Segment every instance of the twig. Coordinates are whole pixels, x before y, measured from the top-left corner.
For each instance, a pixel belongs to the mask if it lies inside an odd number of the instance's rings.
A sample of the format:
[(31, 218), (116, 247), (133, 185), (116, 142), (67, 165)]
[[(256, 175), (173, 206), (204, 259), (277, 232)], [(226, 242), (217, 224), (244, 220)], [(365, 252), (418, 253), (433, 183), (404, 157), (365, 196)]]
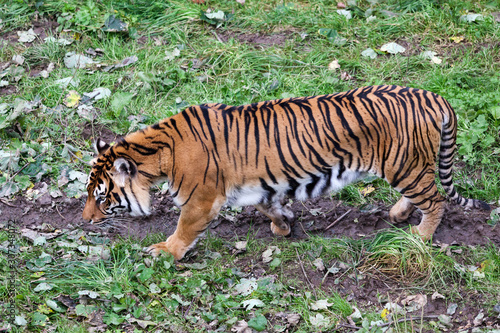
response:
[(167, 99), (170, 94), (173, 90), (179, 86), (181, 80), (179, 80), (175, 86), (173, 88), (169, 90), (167, 94), (166, 94), (164, 98)]
[(218, 35), (214, 30), (210, 31), (212, 32), (219, 42), (224, 43), (224, 42)]
[(4, 198), (0, 199), (0, 202), (10, 207), (17, 207), (7, 202), (6, 199), (2, 199)]
[[(29, 165), (33, 162), (27, 162), (24, 166), (15, 173), (12, 175), (11, 179), (13, 179), (15, 177), (23, 170)], [(38, 154), (33, 158), (35, 160), (43, 154), (44, 154), (43, 152)]]
[(57, 205), (55, 207), (58, 214), (65, 220), (65, 218), (60, 212)]
[(91, 165), (90, 163), (85, 161), (80, 158), (75, 154), (68, 148), (68, 153), (78, 160), (86, 165)]
[(359, 330), (363, 328), (361, 327), (360, 327), (348, 324), (339, 324), (336, 326), (348, 328), (355, 329)]
[(333, 222), (325, 228), (324, 229), (325, 231), (329, 229), (339, 222), (339, 221), (352, 211), (352, 209), (349, 209), (348, 211), (343, 214)]
[(301, 227), (302, 230), (307, 237), (310, 238), (310, 236), (305, 230), (301, 222), (299, 220), (299, 223)]
[(309, 279), (304, 268), (303, 264), (301, 260), (297, 249), (294, 250), (296, 250), (296, 254), (304, 276), (309, 284), (312, 291), (315, 296), (316, 300), (317, 299), (317, 295), (314, 286)]

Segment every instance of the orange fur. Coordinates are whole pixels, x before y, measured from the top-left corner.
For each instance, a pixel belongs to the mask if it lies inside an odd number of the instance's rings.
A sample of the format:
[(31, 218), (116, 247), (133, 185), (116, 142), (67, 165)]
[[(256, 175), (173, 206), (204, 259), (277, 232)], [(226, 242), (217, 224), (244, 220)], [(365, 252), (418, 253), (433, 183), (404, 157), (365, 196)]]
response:
[(87, 203), (84, 210), (84, 219), (95, 220), (123, 211), (138, 215), (149, 213), (149, 188), (155, 181), (167, 179), (174, 202), (182, 209), (176, 231), (164, 242), (150, 246), (149, 250), (154, 256), (163, 250), (171, 253), (180, 260), (224, 205), (252, 205), (271, 219), (271, 229), (275, 235), (290, 235), (289, 221), (294, 217), (282, 204), (287, 196), (303, 199), (319, 195), (330, 190), (337, 190), (368, 172), (386, 180), (404, 195), (390, 211), (390, 217), (393, 222), (403, 222), (416, 207), (423, 213), (422, 222), (413, 230), (426, 239), (430, 238), (441, 221), (445, 199), (437, 190), (435, 183), (436, 160), (439, 155), (439, 173), (444, 188), (451, 200), (465, 207), (488, 208), (484, 202), (462, 198), (454, 189), (451, 176), (452, 159), (456, 149), (456, 117), (449, 103), (441, 97), (423, 90), (392, 86), (373, 86), (330, 95), (274, 100), (236, 107), (219, 104), (208, 104), (190, 107), (179, 114), (130, 135), (111, 148), (100, 140), (96, 146), (100, 153), (89, 177)]

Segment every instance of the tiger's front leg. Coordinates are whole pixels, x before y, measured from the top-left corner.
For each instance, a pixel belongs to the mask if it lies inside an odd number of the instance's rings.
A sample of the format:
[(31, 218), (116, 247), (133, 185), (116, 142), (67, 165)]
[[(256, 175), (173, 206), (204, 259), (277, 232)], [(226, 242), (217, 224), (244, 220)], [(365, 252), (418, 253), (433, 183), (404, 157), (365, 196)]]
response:
[(168, 237), (166, 241), (151, 245), (145, 251), (155, 257), (159, 255), (162, 250), (172, 254), (176, 260), (182, 259), (187, 251), (194, 246), (199, 235), (205, 231), (210, 223), (218, 214), (224, 202), (224, 198), (207, 199), (200, 196), (191, 198), (186, 204), (182, 206), (181, 211), (176, 230), (172, 235)]
[(270, 226), (272, 231), (274, 235), (281, 236), (287, 236), (291, 234), (291, 230), (289, 222), (294, 219), (294, 215), (292, 211), (285, 207), (279, 202), (276, 202), (272, 204), (263, 204), (255, 205), (255, 208), (272, 220)]

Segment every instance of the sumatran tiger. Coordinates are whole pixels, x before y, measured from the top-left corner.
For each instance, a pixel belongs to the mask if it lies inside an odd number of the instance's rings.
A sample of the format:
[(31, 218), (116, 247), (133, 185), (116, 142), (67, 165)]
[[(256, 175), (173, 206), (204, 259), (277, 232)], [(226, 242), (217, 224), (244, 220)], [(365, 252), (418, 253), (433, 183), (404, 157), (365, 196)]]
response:
[(285, 197), (292, 197), (303, 200), (337, 190), (367, 174), (372, 174), (384, 179), (403, 195), (390, 211), (390, 220), (395, 223), (405, 221), (416, 207), (423, 215), (420, 224), (412, 229), (424, 239), (431, 237), (442, 219), (446, 199), (438, 191), (435, 180), (436, 161), (439, 156), (439, 177), (444, 190), (451, 201), (465, 207), (489, 209), (487, 204), (479, 200), (465, 199), (456, 192), (452, 182), (452, 167), (456, 146), (457, 118), (450, 104), (443, 98), (431, 92), (404, 87), (383, 85), (365, 87), (335, 94), (307, 97), (279, 99), (240, 106), (230, 106), (216, 103), (193, 106), (152, 126), (128, 135), (112, 146), (98, 139), (96, 143), (97, 157), (94, 161), (87, 184), (88, 197), (83, 213), (83, 219), (98, 221), (122, 212), (136, 216), (150, 214), (150, 186), (161, 180), (168, 180), (171, 197), (181, 210), (176, 230), (166, 241), (149, 246), (148, 251), (155, 257), (163, 250), (170, 253), (178, 260), (182, 258), (224, 205), (239, 206), (253, 205), (271, 220), (271, 230), (276, 235), (288, 236), (291, 231), (289, 222), (293, 219), (293, 213), (284, 206)]

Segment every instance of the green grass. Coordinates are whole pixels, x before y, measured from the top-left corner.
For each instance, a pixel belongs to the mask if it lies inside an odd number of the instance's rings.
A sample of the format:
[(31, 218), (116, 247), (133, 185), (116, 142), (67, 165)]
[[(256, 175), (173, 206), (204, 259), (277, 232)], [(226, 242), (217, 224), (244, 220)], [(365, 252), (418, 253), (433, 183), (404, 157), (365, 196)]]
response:
[[(349, 21), (336, 12), (337, 1), (248, 1), (243, 5), (227, 0), (198, 5), (186, 0), (160, 1), (56, 1), (30, 2), (17, 0), (0, 4), (2, 37), (32, 28), (34, 17), (60, 22), (55, 38), (63, 28), (77, 40), (66, 46), (37, 40), (32, 44), (0, 43), (0, 66), (10, 62), (15, 54), (25, 57), (24, 65), (1, 69), (0, 77), (16, 89), (14, 93), (0, 95), (0, 189), (10, 188), (7, 197), (24, 193), (43, 178), (51, 190), (61, 190), (71, 197), (79, 197), (85, 188), (75, 172), (88, 172), (85, 162), (92, 158), (92, 142), (82, 136), (85, 127), (105, 125), (116, 133), (125, 134), (177, 113), (188, 105), (213, 102), (237, 105), (278, 98), (333, 93), (365, 85), (397, 84), (426, 89), (442, 95), (453, 105), (459, 120), (457, 165), (454, 182), (462, 195), (496, 203), (500, 195), (500, 153), (498, 132), (500, 128), (500, 24), (489, 14), (500, 11), (499, 5), (489, 1), (359, 1), (350, 9), (354, 16)], [(273, 240), (272, 244), (247, 235), (247, 253), (236, 256), (229, 249), (234, 243), (209, 236), (197, 246), (196, 263), (207, 262), (206, 268), (198, 269), (173, 265), (168, 257), (148, 264), (133, 240), (117, 241), (110, 250), (110, 259), (93, 261), (75, 250), (68, 259), (60, 255), (69, 251), (52, 242), (46, 249), (18, 240), (27, 249), (18, 253), (20, 268), (18, 309), (28, 321), (27, 331), (43, 331), (43, 326), (36, 325), (35, 314), (43, 315), (62, 332), (86, 331), (89, 327), (81, 315), (62, 316), (44, 309), (46, 302), (64, 295), (100, 309), (111, 330), (127, 315), (181, 331), (209, 330), (213, 320), (219, 321), (213, 328), (230, 329), (237, 320), (267, 320), (267, 328), (277, 330), (288, 325), (279, 312), (302, 315), (295, 332), (333, 329), (338, 321), (346, 319), (355, 303), (320, 285), (314, 294), (301, 272), (296, 249), (307, 271), (315, 270), (312, 261), (321, 257), (328, 269), (338, 261), (348, 266), (349, 274), (372, 274), (362, 270), (369, 267), (399, 281), (414, 281), (414, 292), (433, 289), (448, 297), (447, 302), (460, 300), (463, 291), (493, 296), (500, 285), (500, 260), (497, 247), (490, 245), (447, 255), (435, 248), (416, 242), (414, 237), (401, 231), (389, 231), (365, 240), (312, 238), (301, 242)], [(377, 202), (394, 204), (400, 195), (383, 181), (370, 179), (347, 187), (334, 196), (348, 204), (360, 206)], [(242, 279), (244, 268), (261, 266), (261, 255), (271, 245), (281, 248), (276, 267), (264, 266), (266, 276), (278, 276), (270, 285), (261, 286), (250, 296), (233, 295), (231, 291)], [(95, 119), (92, 125), (73, 108), (64, 106), (65, 96), (73, 89), (81, 95), (98, 87), (111, 89), (111, 97), (93, 102)], [(67, 52), (83, 54), (90, 48), (103, 50), (94, 60), (100, 63), (85, 69), (67, 69), (63, 61)], [(396, 42), (408, 48), (403, 55), (380, 54), (373, 60), (360, 55), (367, 48), (378, 49), (387, 42)], [(233, 15), (218, 26), (203, 21), (199, 14), (209, 8)], [(41, 276), (33, 276), (28, 263), (38, 260), (43, 250), (53, 258)], [(268, 45), (246, 42), (240, 37), (252, 34), (263, 36), (285, 36), (282, 43)], [(104, 32), (101, 28), (111, 14), (128, 24), (128, 32)], [(131, 56), (139, 58), (133, 65), (106, 72), (102, 69)], [(30, 102), (38, 99), (42, 103), (8, 118), (22, 100)], [(266, 306), (246, 311), (240, 303), (251, 298), (261, 299)], [(444, 62), (438, 65), (419, 56), (421, 51), (435, 51)], [(320, 299), (327, 299), (332, 306), (321, 312), (311, 311), (310, 304)], [(34, 293), (39, 277), (55, 285), (52, 290)], [(380, 320), (380, 308), (362, 308), (364, 318)], [(346, 41), (332, 40), (318, 33), (319, 29), (332, 29)], [(459, 19), (466, 13), (482, 13), (485, 19), (468, 23)], [(482, 279), (459, 268), (481, 264)], [(30, 76), (46, 67), (54, 62), (54, 69), (47, 78)], [(77, 293), (83, 289), (100, 293), (99, 299), (86, 299)], [(62, 87), (55, 81), (71, 77), (79, 86)], [(310, 322), (318, 313), (329, 320), (318, 328)], [(342, 68), (335, 71), (328, 70), (328, 64), (336, 58)], [(163, 235), (151, 235), (142, 246), (161, 240)], [(133, 96), (130, 102), (120, 107), (118, 96)], [(177, 47), (181, 54), (169, 61), (164, 58)], [(365, 196), (360, 192), (370, 185), (376, 190)], [(6, 296), (6, 281), (3, 277), (0, 295)], [(153, 282), (162, 290), (159, 294), (150, 292)], [(489, 312), (498, 300), (492, 297), (486, 308)], [(395, 331), (411, 331), (404, 322)], [(5, 257), (0, 257), (3, 272), (7, 273)], [(7, 235), (0, 231), (0, 241), (7, 241)], [(351, 76), (351, 80), (342, 79), (345, 71)], [(195, 299), (191, 307), (181, 304)], [(457, 43), (451, 38), (463, 38)]]

